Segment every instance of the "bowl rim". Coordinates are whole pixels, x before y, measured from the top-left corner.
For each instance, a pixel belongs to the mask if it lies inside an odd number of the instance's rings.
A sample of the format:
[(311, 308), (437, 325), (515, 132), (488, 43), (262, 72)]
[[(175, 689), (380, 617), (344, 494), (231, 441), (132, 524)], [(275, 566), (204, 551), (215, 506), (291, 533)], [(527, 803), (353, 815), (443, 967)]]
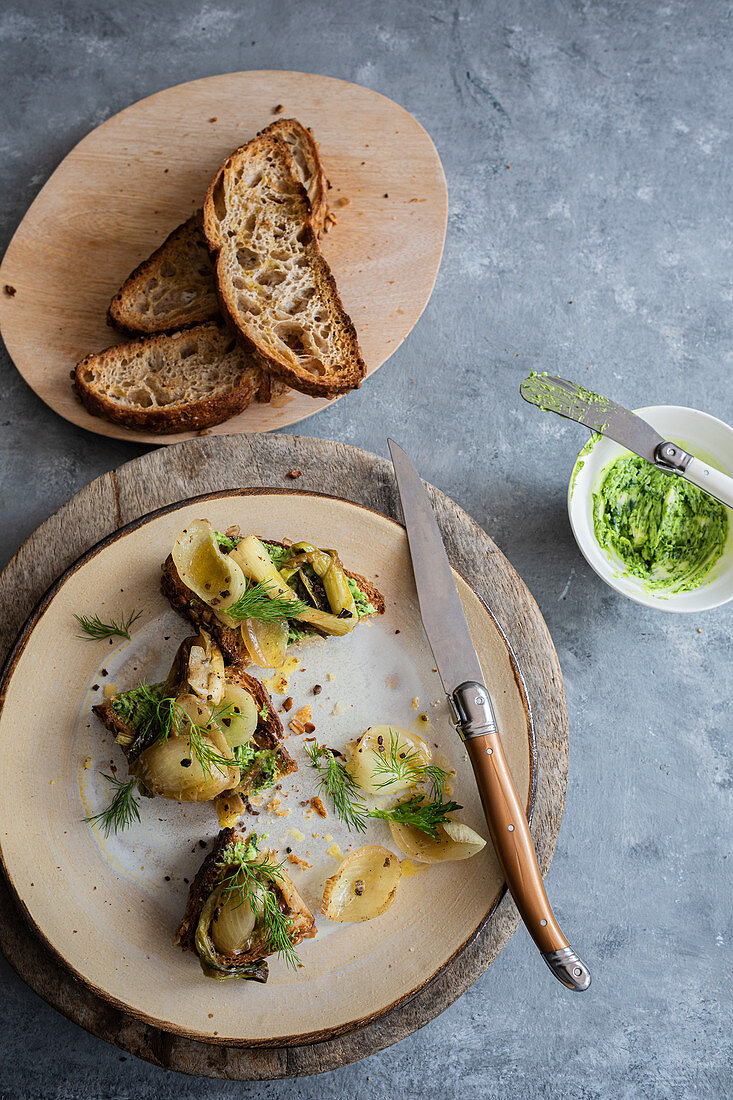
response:
[[(699, 613), (721, 607), (733, 601), (733, 594), (705, 602), (700, 606), (679, 606), (676, 594), (662, 597), (630, 589), (625, 583), (626, 579), (623, 575), (614, 576), (610, 574), (611, 560), (604, 555), (604, 561), (608, 561), (609, 573), (602, 571), (586, 552), (585, 540), (578, 521), (581, 506), (587, 499), (586, 494), (573, 495), (577, 484), (577, 475), (584, 462), (599, 446), (603, 446), (606, 442), (615, 447), (622, 446), (605, 437), (600, 437), (586, 456), (582, 453), (588, 443), (580, 450), (573, 464), (568, 484), (567, 505), (570, 524), (577, 546), (588, 565), (607, 585), (628, 599), (645, 607), (670, 613), (687, 614)], [(631, 411), (641, 416), (650, 414), (672, 412), (690, 415), (699, 421), (717, 425), (729, 433), (733, 444), (733, 426), (709, 413), (687, 406), (666, 404), (644, 406)], [(706, 585), (700, 585), (697, 591), (702, 592)], [(595, 545), (602, 550), (592, 534)], [(601, 465), (601, 471), (610, 459)]]

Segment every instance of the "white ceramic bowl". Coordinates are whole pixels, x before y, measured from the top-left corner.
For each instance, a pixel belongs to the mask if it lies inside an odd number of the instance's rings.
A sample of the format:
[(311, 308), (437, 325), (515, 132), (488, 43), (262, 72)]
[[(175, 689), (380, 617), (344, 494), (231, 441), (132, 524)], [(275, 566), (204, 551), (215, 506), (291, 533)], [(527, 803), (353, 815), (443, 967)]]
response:
[[(733, 599), (733, 510), (728, 508), (729, 530), (723, 553), (704, 583), (694, 590), (665, 596), (650, 594), (638, 578), (627, 576), (619, 559), (600, 546), (594, 534), (592, 494), (599, 488), (604, 469), (613, 461), (629, 452), (609, 439), (600, 437), (588, 452), (585, 448), (579, 454), (572, 473), (568, 490), (568, 509), (572, 529), (579, 548), (590, 565), (603, 580), (618, 592), (645, 606), (671, 612), (699, 612), (719, 606)], [(733, 477), (733, 428), (709, 414), (681, 406), (653, 406), (635, 410), (665, 438), (678, 442), (692, 453)]]

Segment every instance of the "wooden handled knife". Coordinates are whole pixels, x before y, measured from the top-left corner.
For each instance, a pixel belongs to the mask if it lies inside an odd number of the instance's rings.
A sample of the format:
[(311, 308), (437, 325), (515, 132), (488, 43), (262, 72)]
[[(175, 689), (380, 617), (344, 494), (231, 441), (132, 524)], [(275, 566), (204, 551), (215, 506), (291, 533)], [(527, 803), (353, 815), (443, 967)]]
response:
[(589, 970), (570, 946), (556, 921), (547, 897), (527, 821), (506, 760), (489, 693), (471, 636), (432, 507), (417, 471), (403, 450), (390, 439), (389, 445), (402, 505), (422, 620), (455, 721), (473, 767), (491, 838), (509, 889), (527, 929), (556, 978), (572, 991), (585, 991), (591, 983)]

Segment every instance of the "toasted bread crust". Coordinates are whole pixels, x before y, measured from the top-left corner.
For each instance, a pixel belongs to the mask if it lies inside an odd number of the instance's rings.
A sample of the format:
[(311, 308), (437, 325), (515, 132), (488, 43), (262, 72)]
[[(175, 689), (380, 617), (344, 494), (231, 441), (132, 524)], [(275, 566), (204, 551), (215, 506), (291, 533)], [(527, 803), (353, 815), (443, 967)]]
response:
[[(175, 609), (197, 628), (206, 630), (220, 648), (225, 659), (243, 668), (252, 662), (241, 640), (241, 633), (228, 627), (217, 619), (213, 611), (188, 588), (181, 579), (176, 569), (170, 554), (163, 564), (161, 576), (161, 591)], [(347, 576), (354, 580), (376, 610), (377, 614), (383, 614), (386, 607), (384, 597), (371, 582), (357, 574), (344, 570)], [(307, 624), (300, 625), (307, 634), (319, 637), (319, 632), (308, 628)], [(265, 539), (267, 543), (276, 544), (274, 539)]]
[[(114, 709), (112, 705), (112, 699), (108, 699), (103, 704), (97, 704), (92, 707), (92, 711), (105, 727), (110, 732), (114, 735), (116, 740), (118, 734), (129, 734), (132, 736), (133, 732), (126, 722), (124, 722)], [(128, 748), (124, 746), (120, 746), (130, 764), (131, 763)]]
[[(220, 423), (243, 411), (254, 399), (265, 382), (267, 373), (257, 358), (243, 348), (221, 322), (210, 322), (175, 333), (141, 337), (126, 344), (112, 346), (84, 358), (71, 373), (73, 388), (89, 412), (123, 426), (158, 433), (174, 433), (206, 428)], [(202, 372), (201, 389), (205, 387), (205, 373), (212, 360), (219, 364), (217, 369), (223, 378), (218, 390), (189, 399), (181, 398), (157, 405), (129, 404), (121, 397), (110, 394), (110, 380), (119, 374), (134, 396), (135, 384), (129, 364), (131, 359), (138, 360), (145, 400), (153, 400), (148, 395), (150, 376), (162, 371), (174, 374), (179, 371), (189, 390), (196, 383), (195, 370)], [(199, 356), (200, 364), (189, 366), (183, 353), (192, 342), (203, 348)], [(162, 390), (168, 383), (164, 376), (159, 384)]]
[[(251, 349), (258, 351), (268, 362), (268, 369), (290, 387), (313, 396), (330, 398), (360, 386), (366, 371), (353, 324), (344, 308), (332, 273), (320, 250), (312, 225), (310, 204), (306, 191), (298, 181), (293, 158), (286, 143), (266, 131), (231, 155), (213, 179), (204, 202), (203, 228), (215, 261), (215, 279), (222, 312)], [(239, 223), (229, 216), (227, 201), (259, 186), (258, 194), (247, 198), (250, 217)], [(256, 182), (246, 187), (241, 181), (248, 167)], [(253, 256), (257, 277), (250, 273), (249, 256)], [(320, 316), (318, 342), (313, 339), (316, 321)], [(274, 261), (276, 239), (283, 256)], [(291, 314), (291, 321), (274, 320)], [(255, 229), (246, 228), (253, 219)]]

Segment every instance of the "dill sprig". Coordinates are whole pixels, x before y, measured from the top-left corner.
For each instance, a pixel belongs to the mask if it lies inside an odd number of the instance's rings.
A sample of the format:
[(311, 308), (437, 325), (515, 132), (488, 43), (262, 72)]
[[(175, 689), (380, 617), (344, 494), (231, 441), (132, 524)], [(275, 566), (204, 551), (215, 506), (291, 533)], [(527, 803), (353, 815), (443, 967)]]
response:
[(276, 895), (269, 887), (282, 883), (283, 862), (277, 863), (269, 852), (259, 853), (257, 834), (252, 834), (246, 843), (239, 841), (226, 847), (222, 854), (222, 860), (232, 871), (221, 880), (221, 900), (234, 903), (235, 908), (248, 903), (257, 920), (262, 922), (267, 934), (267, 943), (273, 952), (283, 957), (287, 965), (296, 970), (299, 960), (291, 939), (291, 919), (281, 912)]
[(464, 808), (454, 801), (442, 802), (433, 802), (421, 795), (417, 795), (401, 803), (389, 810), (372, 810), (368, 816), (411, 826), (425, 833), (432, 838), (438, 838), (438, 826), (449, 822), (448, 814)]
[(279, 596), (269, 597), (268, 592), (272, 586), (272, 581), (264, 581), (259, 583), (249, 585), (237, 601), (231, 606), (226, 609), (226, 614), (238, 622), (250, 618), (262, 622), (271, 622), (279, 620), (296, 618), (309, 606), (299, 599), (289, 599)]
[(212, 711), (207, 721), (199, 725), (175, 699), (170, 697), (159, 698), (147, 684), (141, 683), (136, 690), (139, 694), (138, 708), (141, 716), (138, 725), (138, 731), (135, 743), (146, 748), (156, 741), (166, 741), (171, 737), (188, 740), (191, 757), (197, 761), (203, 769), (211, 774), (213, 769), (224, 770), (238, 766), (236, 760), (223, 756), (206, 736), (212, 725), (216, 725), (220, 730), (224, 719), (231, 716), (234, 709), (230, 706), (223, 706)]
[(354, 799), (360, 789), (350, 772), (339, 762), (328, 748), (315, 741), (305, 744), (305, 750), (310, 759), (310, 765), (319, 772), (318, 790), (327, 794), (332, 800), (337, 816), (349, 827), (361, 832), (366, 831), (366, 818), (368, 814), (365, 807)]
[[(434, 838), (438, 836), (438, 826), (449, 821), (448, 814), (464, 808), (453, 801), (442, 802), (442, 796), (433, 800), (422, 794), (418, 794), (389, 810), (369, 809), (354, 800), (361, 789), (345, 766), (339, 762), (328, 748), (315, 741), (304, 746), (312, 767), (319, 772), (318, 789), (325, 792), (332, 799), (337, 816), (350, 828), (365, 832), (367, 817), (410, 825)], [(444, 783), (448, 775), (438, 768)]]
[(142, 615), (142, 611), (132, 612), (126, 619), (123, 615), (119, 624), (113, 620), (109, 623), (103, 622), (98, 615), (88, 616), (74, 614), (74, 617), (85, 634), (92, 639), (102, 639), (117, 636), (130, 640), (130, 626)]
[(390, 748), (380, 747), (379, 759), (374, 766), (374, 775), (382, 778), (375, 785), (380, 789), (387, 787), (396, 782), (405, 782), (411, 785), (422, 783), (428, 785), (430, 798), (434, 801), (442, 802), (445, 785), (449, 777), (448, 773), (436, 765), (424, 763), (416, 750), (407, 751), (400, 747), (399, 736), (390, 729)]
[(82, 820), (99, 827), (107, 838), (112, 833), (116, 834), (125, 829), (135, 821), (140, 822), (140, 815), (138, 801), (133, 792), (135, 788), (135, 780), (131, 779), (125, 782), (112, 775), (101, 773), (106, 781), (114, 788), (115, 792), (109, 805), (103, 810)]
[(236, 758), (228, 758), (222, 755), (206, 736), (206, 727), (197, 726), (195, 723), (191, 723), (190, 728), (184, 736), (188, 739), (191, 755), (200, 765), (203, 769), (211, 774), (214, 770), (225, 771), (239, 766)]

